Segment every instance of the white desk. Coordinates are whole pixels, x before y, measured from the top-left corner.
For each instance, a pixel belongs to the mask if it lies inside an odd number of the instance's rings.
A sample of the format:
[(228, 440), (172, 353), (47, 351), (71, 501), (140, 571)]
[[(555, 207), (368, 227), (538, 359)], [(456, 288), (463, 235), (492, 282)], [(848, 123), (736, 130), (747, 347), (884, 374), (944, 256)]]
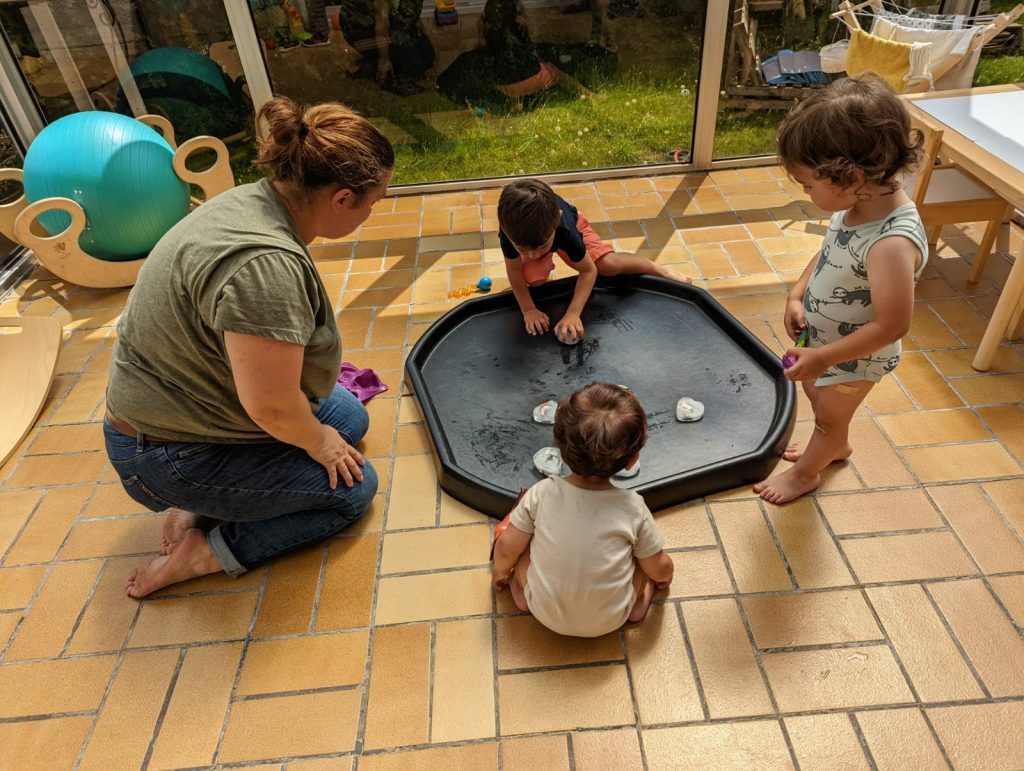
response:
[[(941, 153), (954, 163), (987, 185), (998, 195), (1020, 210), (1024, 210), (1024, 84), (1005, 85), (946, 92), (935, 92), (905, 96), (912, 121), (943, 131)], [(983, 371), (989, 368), (1003, 335), (1008, 332), (1015, 307), (1024, 295), (1024, 255), (1018, 255), (1011, 270), (973, 362), (973, 368)]]

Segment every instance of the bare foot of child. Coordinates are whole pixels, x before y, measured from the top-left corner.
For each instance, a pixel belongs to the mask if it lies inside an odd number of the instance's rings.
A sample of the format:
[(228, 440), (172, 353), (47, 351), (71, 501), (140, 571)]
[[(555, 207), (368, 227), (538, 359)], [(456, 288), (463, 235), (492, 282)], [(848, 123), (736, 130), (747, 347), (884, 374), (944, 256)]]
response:
[(649, 611), (654, 591), (654, 583), (646, 580), (644, 588), (640, 595), (637, 599), (627, 619), (630, 622), (638, 622), (643, 620)]
[(665, 278), (678, 281), (682, 283), (691, 284), (693, 283), (691, 278), (667, 266), (655, 264), (657, 270), (659, 275)]
[[(802, 457), (806, 448), (804, 443), (798, 442), (792, 442), (784, 451), (782, 456), (786, 461), (795, 462)], [(836, 455), (832, 462), (837, 462), (849, 458), (853, 451), (852, 445), (848, 443), (845, 450)]]
[(126, 593), (133, 598), (142, 598), (155, 591), (171, 584), (212, 573), (219, 572), (222, 568), (218, 559), (209, 548), (206, 535), (202, 530), (194, 528), (187, 531), (170, 554), (158, 557), (133, 569), (129, 575), (126, 584)]
[(752, 490), (766, 501), (775, 504), (782, 504), (793, 500), (816, 489), (820, 482), (820, 474), (807, 475), (800, 472), (794, 467), (782, 473), (754, 485)]
[(163, 527), (160, 551), (160, 555), (169, 555), (184, 537), (187, 531), (197, 526), (200, 516), (178, 508), (170, 508), (167, 512), (167, 516)]

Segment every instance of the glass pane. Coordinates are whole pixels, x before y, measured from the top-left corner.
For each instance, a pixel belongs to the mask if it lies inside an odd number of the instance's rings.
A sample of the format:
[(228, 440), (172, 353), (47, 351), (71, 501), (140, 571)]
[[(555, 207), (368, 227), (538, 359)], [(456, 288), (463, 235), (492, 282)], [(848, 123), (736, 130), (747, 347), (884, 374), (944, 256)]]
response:
[(792, 105), (835, 77), (821, 71), (818, 52), (826, 45), (845, 39), (845, 29), (840, 22), (829, 18), (836, 4), (828, 0), (732, 0), (732, 25), (727, 43), (722, 95), (717, 120), (714, 150), (716, 159), (773, 153), (776, 128)]
[[(720, 158), (772, 153), (776, 128), (788, 109), (830, 78), (845, 76), (846, 56), (850, 44), (848, 26), (830, 15), (838, 4), (829, 0), (732, 0), (733, 17), (715, 140), (715, 157)], [(978, 28), (991, 22), (991, 16), (1014, 8), (1016, 0), (902, 0), (898, 3), (882, 0), (880, 14), (867, 7), (855, 13), (856, 24), (873, 35), (904, 43), (927, 42), (932, 44), (916, 69), (894, 74), (894, 87), (903, 91), (927, 90), (932, 83), (937, 91), (1024, 81), (1024, 52), (1020, 27), (1012, 24), (984, 46), (968, 47)], [(868, 61), (878, 62), (877, 54), (866, 50)]]
[(248, 170), (252, 144), (250, 136), (253, 112), (222, 0), (97, 0), (87, 3), (76, 0), (49, 0), (45, 2), (8, 2), (0, 5), (0, 22), (47, 123), (69, 113), (97, 109), (137, 115), (147, 111), (167, 118), (175, 129), (177, 143), (200, 134), (217, 136), (228, 142), (236, 172)]
[[(14, 264), (13, 253), (18, 245), (0, 232), (0, 299), (10, 288), (11, 283), (16, 277), (11, 275), (11, 268)], [(22, 168), (23, 160), (19, 149), (12, 139), (8, 130), (0, 118), (0, 169)], [(12, 180), (0, 180), (0, 204), (10, 203), (20, 196), (22, 192), (22, 184)]]
[(274, 91), (305, 103), (339, 99), (371, 118), (395, 144), (398, 156), (395, 183), (410, 183), (682, 161), (689, 155), (701, 43), (704, 0), (562, 0), (557, 3), (516, 0), (432, 0), (343, 0), (340, 5), (326, 5), (320, 0), (250, 0), (269, 66)]
[[(998, 34), (982, 51), (973, 80), (973, 85), (982, 86), (1014, 83), (1024, 81), (1024, 31), (1020, 24), (1014, 24)], [(1010, 0), (991, 0), (990, 13), (997, 14), (1010, 11), (1017, 3)]]

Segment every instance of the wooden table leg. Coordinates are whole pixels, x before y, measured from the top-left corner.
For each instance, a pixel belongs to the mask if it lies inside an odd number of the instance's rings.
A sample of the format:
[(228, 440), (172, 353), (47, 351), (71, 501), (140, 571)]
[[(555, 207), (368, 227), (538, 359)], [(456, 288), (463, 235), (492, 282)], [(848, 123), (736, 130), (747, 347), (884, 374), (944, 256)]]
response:
[(1024, 292), (1024, 253), (1017, 256), (1007, 278), (992, 316), (985, 331), (972, 365), (977, 371), (988, 371), (996, 352), (1007, 330), (1014, 311)]

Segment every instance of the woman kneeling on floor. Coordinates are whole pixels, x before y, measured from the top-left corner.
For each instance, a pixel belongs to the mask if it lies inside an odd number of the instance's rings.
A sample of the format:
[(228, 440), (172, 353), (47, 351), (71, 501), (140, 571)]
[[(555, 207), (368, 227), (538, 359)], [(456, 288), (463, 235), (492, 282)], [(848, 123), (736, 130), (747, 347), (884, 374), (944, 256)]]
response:
[(111, 361), (104, 428), (107, 453), (129, 496), (153, 511), (168, 510), (159, 556), (133, 569), (125, 591), (137, 599), (170, 584), (222, 570), (235, 576), (272, 558), (332, 536), (365, 513), (377, 489), (377, 475), (355, 447), (368, 429), (368, 413), (356, 398), (336, 384), (342, 351), (334, 311), (306, 245), (318, 237), (336, 239), (355, 231), (387, 191), (395, 159), (390, 143), (368, 121), (340, 104), (323, 104), (303, 111), (287, 99), (277, 98), (264, 105), (257, 116), (258, 163), (270, 177), (223, 193), (188, 215), (162, 238), (146, 260), (121, 319)]

